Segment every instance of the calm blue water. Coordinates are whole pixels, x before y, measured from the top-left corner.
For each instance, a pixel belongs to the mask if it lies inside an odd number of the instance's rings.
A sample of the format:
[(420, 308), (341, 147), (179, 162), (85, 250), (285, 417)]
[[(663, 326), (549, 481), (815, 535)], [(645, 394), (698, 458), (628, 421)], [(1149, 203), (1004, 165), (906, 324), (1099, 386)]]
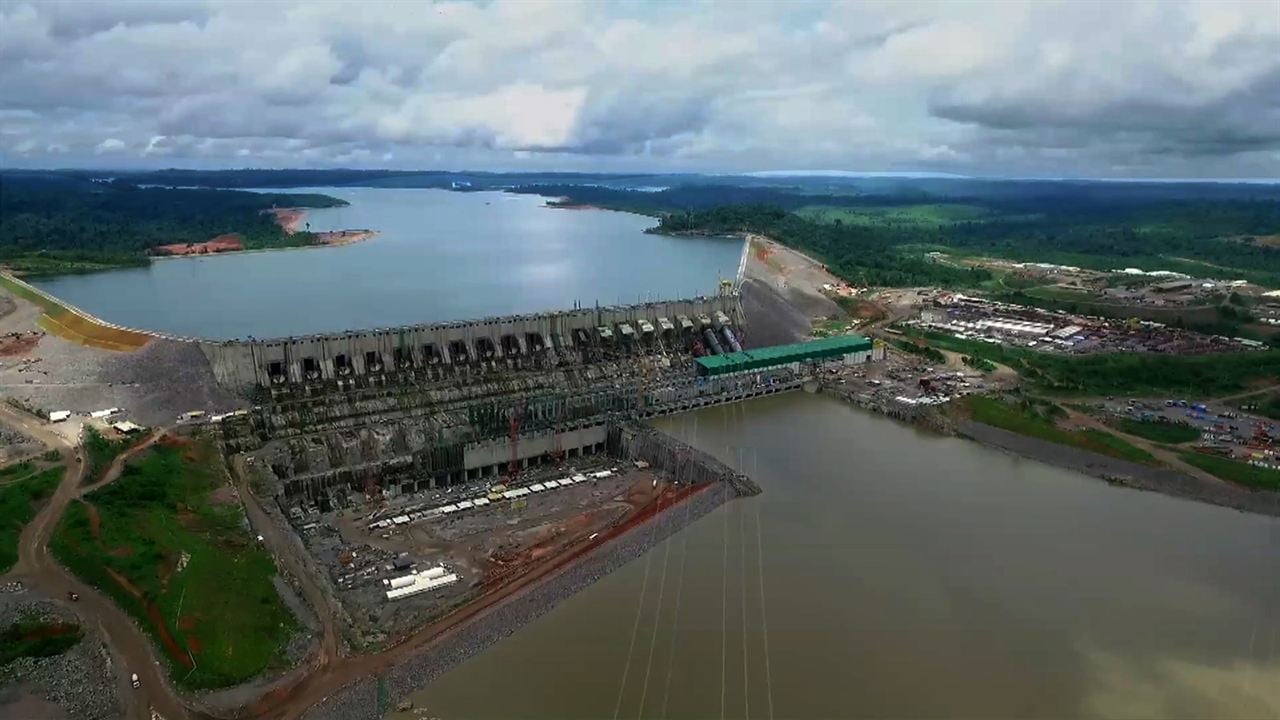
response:
[(308, 211), (312, 231), (369, 228), (380, 232), (373, 240), (348, 246), (154, 261), (150, 267), (44, 279), (38, 286), (104, 319), (129, 326), (211, 338), (269, 337), (462, 319), (573, 307), (575, 301), (591, 305), (714, 293), (718, 280), (736, 273), (742, 247), (740, 240), (676, 238), (644, 234), (655, 221), (644, 216), (597, 210), (563, 210), (544, 207), (545, 198), (499, 193), (457, 193), (434, 189), (314, 188), (304, 192), (320, 192), (350, 201), (350, 207)]

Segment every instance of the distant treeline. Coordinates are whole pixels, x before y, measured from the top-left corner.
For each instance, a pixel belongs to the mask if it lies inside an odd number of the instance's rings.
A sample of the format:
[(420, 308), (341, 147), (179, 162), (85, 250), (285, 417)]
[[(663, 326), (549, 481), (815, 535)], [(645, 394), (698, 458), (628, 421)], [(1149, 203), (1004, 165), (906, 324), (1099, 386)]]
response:
[(121, 180), (95, 182), (73, 176), (26, 173), (0, 173), (0, 260), (17, 269), (32, 272), (76, 271), (144, 262), (147, 252), (157, 245), (201, 242), (226, 233), (237, 233), (249, 249), (310, 243), (310, 233), (286, 234), (267, 210), (273, 207), (330, 207), (346, 204), (342, 200), (318, 194), (269, 194), (222, 190), (143, 187)]
[[(857, 197), (867, 202), (903, 204), (976, 201), (999, 204), (1013, 211), (1022, 202), (1045, 208), (1059, 202), (1126, 205), (1171, 201), (1280, 200), (1280, 184), (1197, 182), (1114, 182), (1075, 180), (1026, 180), (932, 177), (870, 176), (864, 177), (724, 175), (704, 175), (684, 173), (628, 173), (417, 171), (379, 169), (193, 170), (172, 169), (115, 175), (135, 183), (187, 187), (233, 188), (350, 186), (448, 188), (463, 190), (513, 190), (555, 196), (570, 195), (588, 202), (687, 210), (741, 202), (762, 202), (787, 207), (789, 199), (781, 196), (799, 194), (825, 199)], [(748, 200), (732, 199), (737, 190), (747, 188), (770, 190), (772, 195), (757, 195)], [(102, 178), (102, 171), (61, 171), (64, 175), (83, 178)], [(649, 195), (649, 199), (601, 192), (611, 190), (632, 191)]]
[(840, 226), (811, 222), (780, 208), (763, 205), (736, 205), (689, 213), (673, 213), (662, 216), (658, 230), (671, 233), (693, 232), (714, 234), (753, 233), (769, 236), (789, 246), (806, 251), (824, 260), (832, 272), (854, 284), (882, 286), (943, 285), (965, 287), (990, 280), (993, 276), (987, 270), (962, 268), (932, 260), (921, 253), (908, 251), (901, 246), (920, 239), (910, 232), (867, 226)]
[[(840, 208), (847, 221), (822, 222), (797, 216), (794, 209), (813, 206), (813, 196), (796, 196), (781, 204), (736, 204), (712, 208), (705, 188), (680, 192), (691, 209), (657, 209), (665, 193), (629, 193), (619, 202), (604, 201), (605, 196), (619, 192), (592, 188), (568, 194), (572, 201), (629, 209), (640, 208), (660, 216), (660, 232), (730, 233), (747, 232), (766, 234), (786, 244), (817, 253), (849, 281), (893, 285), (933, 282), (965, 285), (984, 281), (989, 276), (927, 261), (924, 251), (937, 250), (953, 255), (990, 255), (1020, 260), (1062, 263), (1104, 270), (1126, 266), (1183, 271), (1193, 275), (1236, 277), (1270, 285), (1280, 285), (1280, 249), (1255, 239), (1280, 234), (1280, 202), (1272, 200), (1232, 200), (1210, 201), (1172, 200), (1119, 202), (1115, 199), (1041, 202), (1026, 198), (1015, 201), (968, 200), (965, 206), (987, 210), (987, 215), (952, 222), (930, 223), (903, 221), (905, 213), (883, 214), (884, 203), (864, 198), (825, 198), (824, 203)], [(727, 197), (742, 198), (755, 193), (745, 190)]]
[(5, 173), (0, 256), (27, 253), (83, 253), (113, 262), (159, 244), (205, 240), (225, 232), (239, 232), (252, 248), (302, 241), (298, 235), (287, 239), (259, 210), (272, 204), (315, 205), (340, 202), (324, 196), (277, 196), (214, 190), (165, 190), (146, 186), (218, 188), (257, 187), (357, 186), (505, 191), (543, 195), (571, 205), (593, 205), (659, 217), (661, 232), (724, 233), (755, 231), (821, 256), (836, 272), (852, 282), (882, 285), (929, 284), (964, 286), (989, 282), (991, 274), (929, 259), (925, 253), (936, 249), (954, 256), (983, 255), (1084, 266), (1102, 270), (1130, 266), (1250, 280), (1280, 286), (1280, 226), (1280, 184), (992, 180), (936, 177), (716, 176), (684, 174), (497, 173), (440, 171), (243, 169), (219, 171), (170, 170), (118, 174), (104, 184), (101, 172)]

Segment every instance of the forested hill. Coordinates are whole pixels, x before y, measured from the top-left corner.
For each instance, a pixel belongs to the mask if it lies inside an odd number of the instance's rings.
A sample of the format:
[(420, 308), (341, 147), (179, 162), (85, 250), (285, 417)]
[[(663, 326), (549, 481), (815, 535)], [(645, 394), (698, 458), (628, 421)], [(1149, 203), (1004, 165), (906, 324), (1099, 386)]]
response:
[(672, 213), (663, 216), (657, 232), (722, 234), (746, 232), (769, 236), (785, 244), (808, 252), (824, 260), (832, 272), (854, 284), (880, 286), (942, 285), (960, 287), (972, 286), (990, 280), (993, 276), (985, 269), (965, 269), (931, 260), (922, 251), (910, 250), (903, 246), (920, 239), (913, 231), (863, 225), (842, 225), (814, 222), (781, 208), (764, 205), (736, 205), (689, 213)]
[(38, 273), (83, 270), (145, 262), (147, 251), (159, 245), (202, 242), (231, 232), (239, 236), (248, 248), (280, 247), (310, 243), (310, 233), (286, 234), (267, 211), (273, 207), (331, 207), (345, 204), (343, 200), (319, 194), (270, 194), (224, 190), (141, 187), (124, 181), (96, 182), (66, 175), (11, 172), (0, 174), (0, 262), (22, 271)]
[[(1173, 270), (1201, 276), (1244, 279), (1280, 287), (1280, 186), (1201, 183), (1087, 183), (952, 181), (944, 187), (918, 183), (879, 187), (885, 194), (824, 193), (813, 185), (788, 188), (697, 184), (646, 190), (565, 184), (520, 186), (512, 190), (556, 196), (563, 205), (588, 205), (650, 214), (661, 219), (657, 231), (676, 234), (756, 232), (819, 255), (849, 281), (879, 285), (947, 284), (964, 285), (988, 281), (986, 273), (963, 270), (929, 260), (927, 253), (936, 249), (955, 255), (988, 255), (1024, 261), (1053, 262), (1105, 270), (1120, 267)], [(925, 194), (925, 187), (970, 195), (945, 196)]]
[(1067, 207), (1020, 208), (1039, 212), (1010, 213), (998, 205), (936, 204), (870, 206), (812, 205), (793, 210), (769, 205), (734, 205), (694, 211), (674, 211), (663, 214), (656, 231), (668, 233), (759, 233), (823, 257), (834, 271), (853, 282), (877, 285), (972, 284), (987, 280), (985, 273), (966, 271), (928, 259), (927, 252), (937, 250), (954, 255), (987, 255), (1026, 261), (1070, 264), (1104, 270), (1135, 266), (1150, 270), (1167, 269), (1205, 276), (1249, 279), (1268, 286), (1280, 286), (1280, 248), (1273, 246), (1280, 229), (1280, 202), (1167, 202), (1119, 206), (1076, 205)]

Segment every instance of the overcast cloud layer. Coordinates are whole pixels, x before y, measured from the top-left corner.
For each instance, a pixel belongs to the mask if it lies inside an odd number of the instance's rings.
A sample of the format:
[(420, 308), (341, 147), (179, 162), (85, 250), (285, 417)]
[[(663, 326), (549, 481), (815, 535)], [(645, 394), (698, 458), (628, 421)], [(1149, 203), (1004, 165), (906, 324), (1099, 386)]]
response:
[(119, 2), (0, 1), (0, 165), (34, 167), (326, 167), (703, 171), (788, 170), (936, 171), (983, 175), (1135, 177), (1280, 177), (1280, 0), (1232, 2), (831, 3), (461, 2)]

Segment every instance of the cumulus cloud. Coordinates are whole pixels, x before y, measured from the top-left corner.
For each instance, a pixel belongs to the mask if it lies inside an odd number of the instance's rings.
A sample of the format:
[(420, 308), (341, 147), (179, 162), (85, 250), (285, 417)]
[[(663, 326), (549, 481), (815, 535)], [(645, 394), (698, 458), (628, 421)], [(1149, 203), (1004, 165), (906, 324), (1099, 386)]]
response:
[(125, 149), (125, 143), (117, 138), (107, 138), (100, 142), (95, 149), (95, 153), (99, 154), (117, 152)]
[(926, 170), (982, 174), (1280, 177), (1280, 14), (1273, 3), (1251, 1), (1162, 2), (841, 3), (602, 4), (591, 0), (462, 2), (239, 2), (232, 0), (88, 3), (71, 0), (0, 0), (0, 147), (7, 163), (29, 165), (354, 166), (672, 170), (761, 170), (765, 169)]

